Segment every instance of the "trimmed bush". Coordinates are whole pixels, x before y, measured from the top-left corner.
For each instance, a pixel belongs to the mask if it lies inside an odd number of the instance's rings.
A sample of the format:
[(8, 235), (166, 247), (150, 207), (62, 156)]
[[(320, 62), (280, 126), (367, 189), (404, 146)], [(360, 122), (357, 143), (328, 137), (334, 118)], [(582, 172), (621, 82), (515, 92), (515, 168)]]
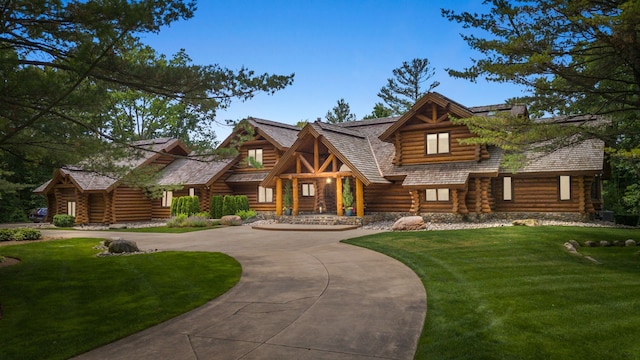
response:
[(14, 239), (18, 241), (25, 240), (37, 240), (41, 238), (41, 234), (40, 231), (34, 229), (26, 228), (17, 228), (19, 229), (15, 229), (14, 235)]
[(37, 240), (41, 238), (41, 232), (37, 230), (28, 228), (18, 228), (14, 229), (0, 229), (0, 241), (14, 241), (33, 240)]
[(13, 240), (13, 229), (0, 229), (0, 241), (9, 241)]
[(223, 209), (223, 197), (220, 195), (215, 195), (211, 197), (210, 212), (210, 217), (214, 219), (219, 219), (222, 217)]
[(184, 196), (173, 199), (171, 210), (171, 215), (176, 216), (181, 214), (192, 215), (200, 212), (199, 198), (196, 196)]
[(53, 224), (57, 227), (71, 227), (74, 225), (75, 221), (75, 217), (70, 215), (62, 214), (55, 214), (53, 218)]
[(237, 211), (248, 211), (250, 210), (248, 197), (245, 195), (237, 195), (236, 198)]
[(237, 210), (237, 208), (235, 202), (235, 196), (231, 195), (225, 195), (223, 199), (223, 205), (222, 216), (229, 215), (234, 215)]
[(239, 195), (235, 196), (231, 195), (225, 195), (223, 199), (222, 216), (229, 215), (234, 215), (241, 210), (246, 211), (250, 210), (248, 197), (245, 195)]

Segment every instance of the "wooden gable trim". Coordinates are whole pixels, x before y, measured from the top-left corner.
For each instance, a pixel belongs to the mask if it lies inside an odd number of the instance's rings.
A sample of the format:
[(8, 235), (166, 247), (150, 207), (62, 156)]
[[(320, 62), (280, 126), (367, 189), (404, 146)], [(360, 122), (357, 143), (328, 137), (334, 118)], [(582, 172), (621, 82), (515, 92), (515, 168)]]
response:
[[(414, 118), (420, 119), (422, 121), (429, 119), (428, 123), (435, 123), (439, 121), (443, 121), (443, 116), (436, 118), (437, 114), (437, 109), (435, 104), (448, 110), (447, 115), (452, 114), (462, 118), (473, 117), (473, 113), (467, 108), (449, 99), (438, 93), (431, 92), (426, 94), (414, 104), (410, 110), (406, 113), (392, 125), (382, 134), (379, 137), (380, 141), (391, 142), (394, 134), (402, 128), (404, 124)], [(424, 109), (430, 102), (432, 105), (431, 110), (432, 114), (432, 118), (430, 119), (426, 116), (419, 114), (419, 110)]]
[(267, 187), (271, 187), (275, 182), (276, 177), (282, 173), (283, 169), (289, 161), (297, 161), (294, 159), (297, 150), (305, 140), (303, 139), (309, 135), (315, 138), (319, 137), (319, 133), (310, 125), (312, 124), (308, 124), (298, 133), (298, 137), (291, 147), (286, 150), (286, 151), (261, 183), (261, 186)]

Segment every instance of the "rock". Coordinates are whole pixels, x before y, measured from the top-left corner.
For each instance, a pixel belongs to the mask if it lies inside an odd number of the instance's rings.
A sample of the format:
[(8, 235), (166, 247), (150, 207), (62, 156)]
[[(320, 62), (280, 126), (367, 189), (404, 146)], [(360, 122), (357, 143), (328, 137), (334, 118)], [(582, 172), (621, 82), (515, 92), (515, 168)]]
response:
[(525, 219), (521, 220), (514, 220), (512, 223), (512, 225), (517, 226), (539, 226), (542, 224), (536, 219)]
[(597, 247), (598, 245), (599, 244), (594, 241), (585, 241), (584, 245), (587, 247)]
[(103, 246), (107, 247), (108, 249), (109, 245), (114, 241), (121, 240), (123, 239), (120, 237), (112, 237), (109, 239), (105, 239), (103, 242)]
[(613, 242), (613, 246), (623, 247), (625, 246), (625, 242), (618, 240), (617, 240)]
[(573, 244), (569, 242), (565, 242), (564, 245), (567, 249), (568, 251), (573, 253), (577, 253), (577, 251)]
[(243, 225), (243, 220), (239, 217), (241, 216), (233, 215), (226, 215), (221, 218), (220, 221), (222, 225), (228, 225), (232, 226)]
[(605, 247), (609, 247), (611, 246), (611, 242), (604, 240), (602, 241), (600, 241), (600, 246)]
[(120, 239), (118, 240), (112, 240), (109, 245), (107, 250), (111, 253), (131, 253), (140, 251), (135, 241), (127, 240)]
[(625, 246), (636, 246), (637, 244), (635, 240), (631, 239), (628, 239), (624, 242)]
[(569, 243), (576, 249), (580, 248), (581, 246), (578, 241), (574, 240), (569, 240), (568, 243)]
[(407, 216), (399, 219), (392, 225), (392, 230), (396, 231), (397, 230), (419, 230), (426, 229), (426, 225), (424, 219), (420, 216)]
[(111, 229), (125, 229), (127, 228), (127, 224), (110, 224), (108, 228)]

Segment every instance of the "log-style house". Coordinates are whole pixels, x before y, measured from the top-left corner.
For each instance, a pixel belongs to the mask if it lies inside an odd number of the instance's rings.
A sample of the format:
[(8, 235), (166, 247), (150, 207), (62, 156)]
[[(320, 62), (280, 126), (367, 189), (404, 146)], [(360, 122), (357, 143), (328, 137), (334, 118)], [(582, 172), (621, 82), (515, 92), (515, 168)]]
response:
[[(47, 197), (51, 214), (75, 212), (77, 223), (134, 221), (168, 217), (168, 205), (172, 197), (191, 194), (200, 196), (202, 209), (207, 210), (211, 195), (241, 194), (249, 197), (251, 209), (267, 214), (282, 215), (285, 183), (292, 182), (292, 215), (315, 213), (344, 214), (342, 191), (348, 179), (355, 198), (354, 205), (356, 215), (413, 213), (428, 216), (486, 216), (519, 213), (565, 216), (587, 218), (602, 210), (600, 186), (604, 167), (604, 146), (600, 140), (589, 140), (546, 154), (529, 154), (531, 158), (525, 167), (513, 174), (500, 166), (502, 153), (497, 147), (464, 144), (459, 141), (474, 136), (465, 125), (452, 125), (451, 117), (491, 116), (495, 112), (508, 111), (517, 116), (529, 116), (525, 106), (509, 105), (466, 107), (437, 93), (428, 93), (403, 116), (332, 124), (320, 122), (309, 123), (302, 129), (276, 122), (250, 118), (248, 128), (241, 128), (220, 144), (227, 148), (238, 135), (249, 135), (249, 139), (241, 144), (238, 157), (216, 162), (194, 161), (180, 141), (165, 139), (152, 145), (160, 148), (143, 163), (164, 163), (160, 185), (185, 185), (179, 192), (168, 192), (159, 200), (145, 200), (142, 193), (126, 187), (117, 180), (110, 181), (87, 174), (79, 175), (70, 169), (58, 169), (53, 179), (36, 190)], [(178, 156), (161, 156), (162, 152)]]

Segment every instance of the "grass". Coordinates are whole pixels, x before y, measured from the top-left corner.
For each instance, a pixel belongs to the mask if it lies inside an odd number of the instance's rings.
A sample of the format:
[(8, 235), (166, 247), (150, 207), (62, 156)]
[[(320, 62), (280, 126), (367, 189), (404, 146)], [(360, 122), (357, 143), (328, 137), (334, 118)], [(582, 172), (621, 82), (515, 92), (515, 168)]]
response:
[(346, 242), (375, 250), (396, 258), (412, 268), (421, 279), (426, 290), (428, 307), (424, 328), (419, 343), (415, 359), (640, 359), (640, 342), (637, 337), (640, 326), (640, 247), (580, 248), (580, 252), (601, 261), (600, 265), (567, 252), (562, 243), (570, 239), (585, 241), (640, 239), (639, 230), (563, 227), (506, 227), (489, 229), (428, 232), (384, 233), (350, 240)]
[(0, 268), (0, 301), (3, 311), (0, 327), (0, 359), (65, 359), (149, 327), (199, 306), (227, 291), (237, 283), (241, 274), (240, 264), (229, 256), (219, 253), (197, 252), (162, 252), (129, 256), (95, 257), (99, 251), (92, 248), (99, 243), (96, 239), (70, 239), (0, 247), (0, 255), (21, 258), (21, 264)]

